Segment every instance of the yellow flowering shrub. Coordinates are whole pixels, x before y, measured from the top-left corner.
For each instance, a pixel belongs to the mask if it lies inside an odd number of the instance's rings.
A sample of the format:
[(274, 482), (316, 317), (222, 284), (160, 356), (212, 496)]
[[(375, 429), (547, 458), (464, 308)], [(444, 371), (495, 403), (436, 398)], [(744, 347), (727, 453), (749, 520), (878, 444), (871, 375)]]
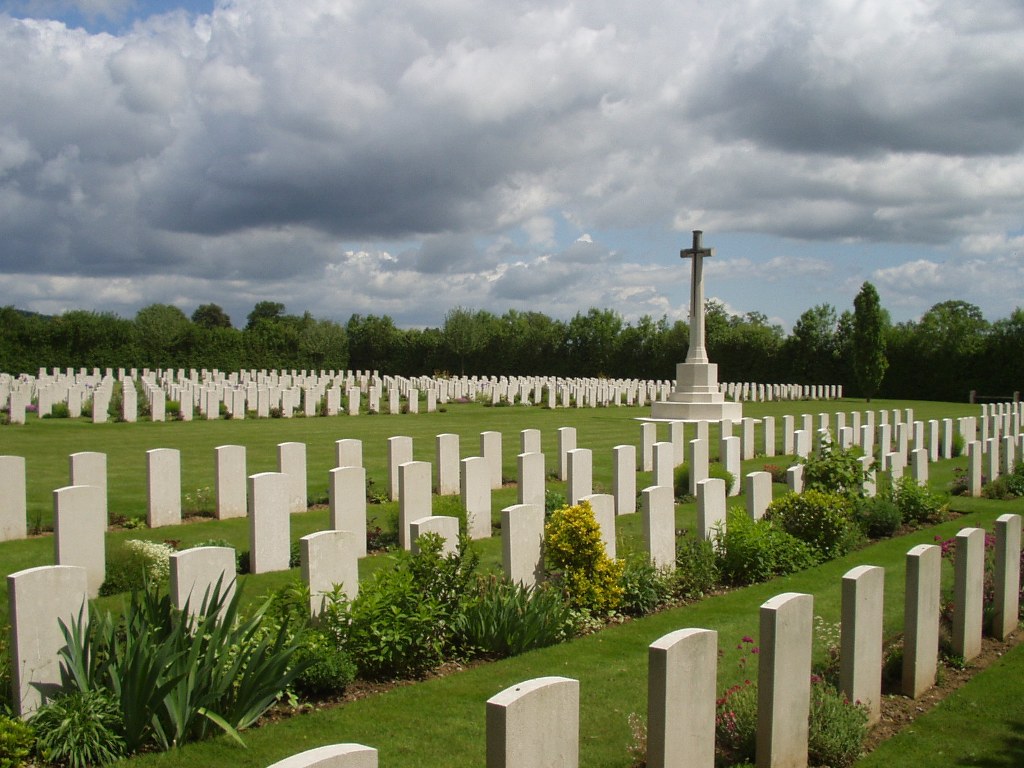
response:
[(599, 527), (589, 502), (583, 501), (576, 505), (563, 507), (554, 511), (545, 527), (545, 552), (550, 570), (560, 572), (567, 601), (573, 608), (598, 613), (607, 613), (617, 609), (623, 596), (621, 581), (625, 562), (611, 559), (606, 554)]

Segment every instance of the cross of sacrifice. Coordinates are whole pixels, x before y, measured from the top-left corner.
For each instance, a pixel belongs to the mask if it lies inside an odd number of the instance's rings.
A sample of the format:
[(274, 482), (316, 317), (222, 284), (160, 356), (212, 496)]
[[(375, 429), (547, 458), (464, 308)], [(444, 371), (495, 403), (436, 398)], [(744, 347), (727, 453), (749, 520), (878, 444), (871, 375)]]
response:
[(702, 266), (703, 258), (714, 256), (714, 249), (702, 247), (702, 230), (693, 230), (692, 248), (680, 250), (680, 258), (692, 258), (690, 307), (689, 314), (689, 347), (685, 363), (709, 363), (705, 345), (705, 317)]

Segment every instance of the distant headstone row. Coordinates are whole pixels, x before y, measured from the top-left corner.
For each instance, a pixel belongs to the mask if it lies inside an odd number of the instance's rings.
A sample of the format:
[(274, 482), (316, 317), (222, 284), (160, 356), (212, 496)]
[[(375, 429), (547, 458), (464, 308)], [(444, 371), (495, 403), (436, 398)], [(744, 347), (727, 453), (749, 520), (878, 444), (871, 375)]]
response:
[[(96, 424), (108, 421), (115, 381), (121, 383), (121, 403), (117, 415), (126, 422), (135, 422), (144, 410), (152, 422), (169, 419), (168, 403), (176, 404), (175, 417), (183, 420), (229, 418), (357, 415), (362, 412), (395, 414), (432, 412), (452, 401), (480, 400), (494, 404), (520, 404), (565, 407), (643, 406), (669, 396), (676, 382), (664, 380), (540, 377), (406, 377), (382, 375), (375, 371), (247, 371), (224, 373), (217, 370), (107, 370), (40, 369), (37, 376), (0, 374), (0, 408), (8, 409), (10, 424), (22, 424), (33, 406), (39, 418), (53, 414), (56, 404), (65, 404), (68, 416), (79, 419), (87, 408)], [(753, 401), (842, 398), (842, 386), (780, 384), (721, 383), (721, 392), (732, 399)]]

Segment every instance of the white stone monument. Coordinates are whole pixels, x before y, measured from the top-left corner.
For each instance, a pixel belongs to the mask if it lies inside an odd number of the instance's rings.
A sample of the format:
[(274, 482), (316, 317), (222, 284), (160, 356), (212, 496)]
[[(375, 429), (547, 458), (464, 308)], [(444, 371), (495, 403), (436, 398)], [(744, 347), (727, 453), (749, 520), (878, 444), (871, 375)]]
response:
[(714, 250), (702, 247), (702, 232), (694, 229), (692, 248), (681, 250), (680, 257), (692, 259), (689, 322), (689, 347), (686, 360), (676, 366), (676, 386), (666, 400), (659, 400), (652, 404), (651, 418), (660, 420), (705, 421), (720, 421), (724, 419), (739, 421), (742, 417), (742, 404), (738, 402), (727, 402), (719, 387), (717, 365), (709, 362), (705, 346), (704, 292), (702, 263), (704, 258), (713, 256)]

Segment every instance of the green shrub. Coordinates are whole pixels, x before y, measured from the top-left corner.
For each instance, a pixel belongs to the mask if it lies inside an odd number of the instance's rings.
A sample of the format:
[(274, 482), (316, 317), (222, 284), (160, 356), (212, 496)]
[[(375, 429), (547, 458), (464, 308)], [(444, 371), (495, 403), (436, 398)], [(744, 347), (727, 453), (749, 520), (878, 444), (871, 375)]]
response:
[(951, 458), (957, 458), (963, 454), (966, 446), (966, 439), (960, 432), (956, 431), (953, 434), (951, 446)]
[(355, 678), (357, 671), (356, 665), (330, 632), (317, 629), (305, 632), (295, 655), (296, 660), (305, 667), (295, 680), (295, 686), (298, 691), (307, 695), (319, 697), (330, 696), (340, 696)]
[(899, 510), (905, 523), (919, 525), (931, 525), (942, 521), (946, 515), (947, 505), (944, 498), (932, 492), (925, 486), (919, 485), (910, 475), (904, 475), (894, 485), (892, 492), (892, 498)]
[(1024, 463), (1018, 461), (1012, 472), (1000, 476), (996, 479), (984, 485), (981, 490), (982, 496), (986, 498), (1002, 500), (1024, 497)]
[(32, 726), (16, 718), (0, 715), (0, 768), (19, 768), (32, 753), (32, 749), (36, 742), (36, 737)]
[(467, 511), (465, 506), (462, 502), (461, 497), (457, 495), (448, 495), (444, 496), (434, 495), (432, 498), (432, 514), (436, 516), (443, 516), (454, 517), (458, 519), (460, 535), (468, 535), (468, 530)]
[[(674, 490), (675, 498), (680, 499), (689, 497), (689, 482), (690, 472), (688, 463), (684, 462), (676, 467), (674, 471)], [(725, 480), (726, 494), (730, 493), (736, 480), (732, 473), (726, 470), (723, 464), (715, 461), (708, 464), (708, 477)]]
[(51, 405), (51, 409), (49, 414), (42, 418), (56, 418), (65, 419), (70, 417), (70, 410), (68, 404), (65, 402), (56, 402)]
[(805, 542), (788, 533), (769, 520), (754, 521), (741, 509), (729, 511), (726, 528), (715, 533), (715, 548), (718, 568), (723, 580), (727, 583), (739, 586), (767, 581), (776, 576), (789, 574), (815, 565), (818, 561), (814, 550)]
[(817, 454), (800, 460), (804, 466), (803, 481), (805, 490), (816, 490), (832, 494), (840, 494), (853, 498), (858, 498), (864, 495), (863, 485), (870, 475), (862, 466), (861, 459), (862, 453), (859, 448), (843, 449), (835, 445), (829, 440), (821, 443)]
[[(851, 704), (832, 687), (816, 679), (812, 679), (810, 707), (808, 721), (808, 765), (835, 768), (850, 768), (861, 755), (867, 731), (867, 711), (862, 707)], [(748, 680), (729, 689), (718, 699), (716, 714), (716, 763), (722, 765), (751, 764), (755, 761), (757, 722), (757, 684)]]
[(571, 628), (571, 614), (558, 590), (544, 587), (529, 589), (517, 584), (491, 577), (479, 580), (475, 593), (470, 596), (456, 622), (457, 643), (471, 655), (482, 654), (500, 657), (514, 656), (533, 649), (552, 645), (564, 639)]
[(442, 540), (435, 534), (426, 534), (418, 539), (420, 551), (415, 556), (403, 551), (395, 552), (395, 567), (378, 569), (368, 584), (362, 585), (358, 597), (352, 602), (347, 624), (337, 628), (362, 676), (372, 679), (383, 679), (418, 676), (439, 665), (453, 646), (454, 633), (462, 607), (462, 599), (470, 590), (479, 558), (469, 547), (466, 539), (461, 540), (458, 553), (441, 556)]
[(185, 517), (213, 517), (216, 507), (216, 500), (210, 486), (205, 486), (184, 494), (182, 506), (182, 515)]
[(811, 489), (799, 494), (789, 493), (772, 501), (765, 514), (765, 518), (777, 523), (782, 529), (815, 548), (821, 560), (833, 559), (849, 551), (853, 543), (852, 503), (846, 496)]
[(748, 680), (726, 690), (718, 700), (716, 712), (716, 764), (734, 765), (746, 762), (752, 763), (755, 759), (757, 724), (757, 685)]
[(811, 693), (808, 740), (808, 758), (811, 765), (839, 768), (851, 768), (861, 755), (867, 733), (868, 714), (865, 708), (851, 703), (831, 686), (821, 681), (814, 681), (811, 687)]
[(883, 496), (877, 496), (861, 499), (855, 504), (854, 517), (866, 535), (873, 539), (892, 537), (903, 523), (902, 514), (896, 504), (890, 499)]
[(622, 593), (619, 609), (625, 615), (638, 617), (649, 614), (668, 603), (672, 596), (675, 585), (675, 579), (673, 575), (654, 566), (644, 551), (625, 559), (625, 564), (620, 581)]
[(286, 620), (272, 632), (262, 622), (270, 603), (265, 603), (248, 619), (239, 618), (240, 588), (226, 603), (219, 582), (194, 617), (174, 608), (168, 596), (161, 596), (155, 584), (131, 594), (122, 614), (115, 618), (110, 612), (92, 617), (86, 629), (82, 615), (69, 627), (60, 622), (67, 646), (60, 651), (65, 691), (106, 691), (116, 699), (123, 723), (122, 735), (129, 753), (152, 746), (162, 750), (225, 731), (241, 742), (237, 732), (253, 724), (304, 669), (293, 657), (297, 646)]
[(169, 556), (176, 550), (171, 545), (161, 542), (129, 539), (112, 546), (107, 556), (106, 577), (98, 592), (102, 596), (142, 589), (147, 582), (155, 585), (168, 583), (170, 568)]
[(702, 540), (690, 531), (685, 531), (677, 538), (676, 553), (676, 569), (673, 576), (675, 594), (683, 598), (691, 599), (701, 597), (711, 592), (718, 586), (720, 577), (714, 546), (711, 541)]
[(545, 490), (545, 516), (547, 520), (555, 510), (563, 508), (567, 505), (567, 499), (565, 495), (550, 489)]
[(120, 734), (122, 727), (121, 714), (115, 701), (103, 690), (78, 691), (57, 697), (37, 710), (30, 721), (37, 737), (36, 748), (41, 758), (46, 762), (71, 768), (87, 768), (106, 765), (127, 755), (126, 743)]
[(619, 583), (625, 564), (607, 556), (599, 527), (590, 504), (584, 501), (576, 505), (564, 507), (554, 511), (545, 527), (544, 546), (549, 568), (559, 574), (566, 602), (574, 609), (595, 614), (609, 613), (617, 609), (622, 597), (622, 588)]

